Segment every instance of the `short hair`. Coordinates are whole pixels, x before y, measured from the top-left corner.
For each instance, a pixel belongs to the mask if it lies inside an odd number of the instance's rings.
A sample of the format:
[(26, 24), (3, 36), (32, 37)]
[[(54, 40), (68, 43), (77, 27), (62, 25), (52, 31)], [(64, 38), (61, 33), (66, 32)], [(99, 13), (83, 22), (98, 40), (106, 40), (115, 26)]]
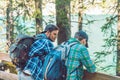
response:
[(59, 27), (56, 26), (52, 24), (50, 24), (46, 26), (44, 32), (48, 32), (47, 31), (51, 32), (55, 30), (59, 30)]
[(78, 39), (80, 41), (84, 38), (80, 36), (79, 35), (79, 34), (80, 33), (76, 32), (74, 37)]
[(88, 47), (88, 36), (84, 31), (80, 30), (81, 31), (76, 32), (74, 37), (78, 39), (80, 42), (82, 39), (86, 39), (86, 45), (84, 46)]
[(84, 31), (80, 30), (81, 31), (76, 32), (74, 37), (81, 41), (82, 39), (86, 39), (88, 42), (88, 36)]

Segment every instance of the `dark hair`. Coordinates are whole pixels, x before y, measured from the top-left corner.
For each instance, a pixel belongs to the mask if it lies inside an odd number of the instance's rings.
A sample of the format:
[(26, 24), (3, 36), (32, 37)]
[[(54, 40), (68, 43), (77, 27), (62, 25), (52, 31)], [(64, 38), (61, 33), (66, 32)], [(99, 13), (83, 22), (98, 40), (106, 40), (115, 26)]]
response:
[(85, 38), (82, 38), (84, 37), (79, 36), (79, 32), (76, 32), (74, 37), (78, 39), (80, 41)]
[(46, 26), (44, 32), (50, 31), (51, 32), (55, 30), (59, 30), (59, 27), (56, 26), (52, 24), (50, 24)]
[(84, 31), (80, 30), (81, 31), (76, 32), (74, 37), (78, 39), (80, 42), (82, 39), (86, 39), (86, 45), (84, 46), (88, 47), (88, 36)]
[(81, 31), (76, 32), (74, 37), (80, 40), (81, 42), (82, 39), (86, 39), (88, 42), (88, 36), (84, 31), (80, 30)]

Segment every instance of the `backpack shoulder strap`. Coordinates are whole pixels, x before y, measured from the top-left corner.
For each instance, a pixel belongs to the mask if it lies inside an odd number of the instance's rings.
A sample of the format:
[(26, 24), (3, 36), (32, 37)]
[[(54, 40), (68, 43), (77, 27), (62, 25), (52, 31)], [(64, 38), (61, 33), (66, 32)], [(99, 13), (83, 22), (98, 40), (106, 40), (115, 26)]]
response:
[(66, 50), (65, 57), (65, 61), (66, 59), (69, 55), (70, 50), (73, 45), (77, 44), (77, 42), (74, 42), (70, 43), (66, 42), (67, 49)]

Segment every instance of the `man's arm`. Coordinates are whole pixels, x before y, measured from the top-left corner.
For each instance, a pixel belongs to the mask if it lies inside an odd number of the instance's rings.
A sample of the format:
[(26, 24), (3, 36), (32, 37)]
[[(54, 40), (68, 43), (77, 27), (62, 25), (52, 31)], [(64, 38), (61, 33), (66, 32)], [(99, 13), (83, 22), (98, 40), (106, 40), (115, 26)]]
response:
[(45, 39), (40, 39), (42, 40), (38, 40), (32, 44), (31, 49), (31, 51), (29, 53), (30, 56), (32, 56), (36, 54), (39, 54), (43, 52), (48, 53), (53, 49), (53, 45), (49, 40)]
[(96, 71), (96, 68), (89, 55), (89, 53), (86, 47), (83, 47), (81, 51), (82, 54), (80, 55), (82, 56), (81, 59), (82, 64), (86, 67), (87, 71), (93, 73)]

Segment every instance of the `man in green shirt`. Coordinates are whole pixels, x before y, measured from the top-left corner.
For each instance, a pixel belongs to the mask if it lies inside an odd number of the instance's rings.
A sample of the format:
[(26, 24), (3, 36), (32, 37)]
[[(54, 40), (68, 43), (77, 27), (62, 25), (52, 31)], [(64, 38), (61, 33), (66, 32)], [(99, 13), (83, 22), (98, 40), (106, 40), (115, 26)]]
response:
[(65, 80), (82, 80), (84, 70), (83, 67), (84, 66), (88, 72), (94, 73), (96, 69), (96, 68), (91, 59), (90, 58), (89, 53), (87, 49), (88, 45), (87, 40), (88, 42), (88, 36), (84, 31), (80, 30), (79, 32), (76, 32), (74, 38), (69, 39), (68, 42), (70, 43), (77, 42), (76, 44), (71, 47), (69, 55), (67, 61), (66, 59), (67, 71), (67, 79)]

